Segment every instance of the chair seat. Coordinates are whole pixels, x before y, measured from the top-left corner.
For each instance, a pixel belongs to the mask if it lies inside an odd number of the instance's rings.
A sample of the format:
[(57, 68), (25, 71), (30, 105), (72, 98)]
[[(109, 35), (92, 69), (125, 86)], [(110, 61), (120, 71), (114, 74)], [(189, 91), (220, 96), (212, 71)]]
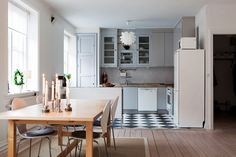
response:
[(42, 128), (38, 130), (34, 130), (26, 132), (26, 135), (30, 137), (40, 136), (51, 135), (55, 133), (56, 131), (51, 127), (44, 127), (46, 128)]
[[(76, 131), (72, 132), (71, 136), (75, 138), (84, 139), (86, 139), (86, 131), (82, 130), (78, 131)], [(93, 138), (100, 138), (101, 133), (95, 132), (93, 132)]]
[(95, 122), (94, 120), (93, 126), (101, 126), (101, 121), (100, 120), (96, 120)]

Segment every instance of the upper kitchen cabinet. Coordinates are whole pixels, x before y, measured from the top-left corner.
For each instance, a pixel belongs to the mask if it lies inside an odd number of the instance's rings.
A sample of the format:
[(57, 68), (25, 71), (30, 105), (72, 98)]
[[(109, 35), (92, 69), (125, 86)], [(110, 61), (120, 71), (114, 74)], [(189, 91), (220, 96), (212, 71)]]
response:
[(167, 67), (173, 67), (174, 65), (174, 54), (173, 43), (174, 41), (173, 36), (173, 32), (165, 32), (165, 53), (164, 66)]
[[(101, 29), (101, 46), (102, 54), (101, 52), (102, 63), (102, 67), (117, 67), (126, 68), (133, 67), (131, 68), (146, 67), (173, 67), (173, 56), (174, 52), (173, 45), (173, 29), (138, 29), (134, 30), (116, 29)], [(124, 48), (123, 44), (120, 41), (121, 32), (125, 32), (126, 31), (132, 31), (135, 33), (136, 39), (135, 43), (128, 48)]]
[(176, 51), (178, 49), (179, 45), (179, 40), (183, 37), (195, 37), (195, 17), (182, 17), (175, 27), (174, 30), (174, 51)]
[(137, 65), (140, 66), (149, 66), (150, 62), (150, 36), (148, 35), (140, 35), (136, 38), (138, 39), (137, 44), (138, 42), (137, 46), (137, 50), (138, 54), (137, 59), (138, 59), (137, 61)]
[(164, 63), (165, 59), (164, 61), (165, 55), (165, 33), (163, 32), (153, 32), (151, 36), (151, 43), (152, 43), (150, 55), (150, 66), (153, 67), (163, 67), (165, 62)]
[(102, 67), (117, 67), (117, 35), (117, 29), (102, 29), (101, 32), (101, 36), (102, 40), (101, 44), (102, 52)]

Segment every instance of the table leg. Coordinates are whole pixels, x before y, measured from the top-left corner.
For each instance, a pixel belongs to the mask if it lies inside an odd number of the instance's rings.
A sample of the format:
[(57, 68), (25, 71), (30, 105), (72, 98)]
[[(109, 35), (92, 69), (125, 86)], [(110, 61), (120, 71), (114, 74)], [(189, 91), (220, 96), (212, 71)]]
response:
[(63, 130), (63, 126), (59, 125), (61, 126), (58, 126), (58, 145), (61, 146), (63, 145), (63, 132), (62, 134)]
[(14, 120), (9, 120), (8, 123), (8, 157), (16, 157), (16, 126)]
[(93, 157), (93, 122), (87, 122), (86, 125), (86, 157)]

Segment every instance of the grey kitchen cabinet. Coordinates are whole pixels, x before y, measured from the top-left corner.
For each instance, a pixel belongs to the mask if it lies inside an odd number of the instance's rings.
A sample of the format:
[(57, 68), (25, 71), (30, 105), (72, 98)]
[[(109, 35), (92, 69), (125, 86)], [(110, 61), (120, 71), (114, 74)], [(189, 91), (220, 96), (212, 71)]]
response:
[(157, 108), (158, 110), (163, 109), (167, 109), (166, 106), (166, 87), (158, 87), (157, 90)]
[(149, 66), (150, 62), (150, 36), (148, 35), (140, 35), (136, 38), (138, 39), (137, 44), (137, 65), (140, 66)]
[(136, 42), (130, 46), (130, 49), (126, 50), (120, 41), (121, 32), (128, 31), (131, 30), (115, 29), (107, 29), (101, 28), (101, 59), (102, 67), (117, 67), (126, 68), (133, 67), (131, 68), (146, 67), (173, 67), (173, 56), (174, 50), (173, 45), (173, 29), (141, 29), (135, 31), (136, 38)]
[(174, 29), (174, 51), (176, 51), (178, 49), (179, 41), (182, 37), (195, 37), (195, 17), (189, 16), (191, 17), (182, 17), (177, 24)]
[(173, 41), (174, 41), (173, 36), (173, 32), (165, 32), (165, 53), (164, 66), (167, 67), (173, 67), (174, 65), (174, 56)]
[(123, 90), (123, 109), (130, 110), (137, 110), (138, 108), (138, 88), (136, 87), (124, 87)]
[(118, 53), (119, 59), (118, 57), (119, 63), (119, 67), (125, 68), (130, 67), (136, 67), (137, 61), (136, 62), (137, 58), (136, 60), (137, 54), (137, 48), (136, 43), (137, 45), (137, 39), (136, 42), (133, 44), (132, 44), (128, 50), (124, 48), (122, 42), (121, 44), (120, 37), (122, 32), (126, 32), (126, 31), (130, 32), (132, 30), (119, 29), (118, 32)]
[(101, 40), (102, 57), (102, 67), (117, 67), (117, 55), (118, 57), (117, 50), (117, 29), (103, 29), (101, 32), (101, 38), (102, 42)]
[(164, 57), (165, 59), (165, 33), (163, 32), (153, 32), (151, 35), (151, 44), (150, 61), (150, 66), (153, 67), (163, 67), (165, 62)]

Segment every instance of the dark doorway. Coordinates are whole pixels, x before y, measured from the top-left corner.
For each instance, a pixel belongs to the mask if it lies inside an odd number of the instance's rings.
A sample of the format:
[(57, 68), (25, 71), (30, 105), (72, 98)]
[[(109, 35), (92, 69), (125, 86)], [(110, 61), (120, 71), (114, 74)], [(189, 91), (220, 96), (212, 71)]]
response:
[(214, 35), (213, 40), (214, 67), (213, 69), (214, 71), (214, 125), (215, 129), (223, 129), (236, 128), (236, 35)]

